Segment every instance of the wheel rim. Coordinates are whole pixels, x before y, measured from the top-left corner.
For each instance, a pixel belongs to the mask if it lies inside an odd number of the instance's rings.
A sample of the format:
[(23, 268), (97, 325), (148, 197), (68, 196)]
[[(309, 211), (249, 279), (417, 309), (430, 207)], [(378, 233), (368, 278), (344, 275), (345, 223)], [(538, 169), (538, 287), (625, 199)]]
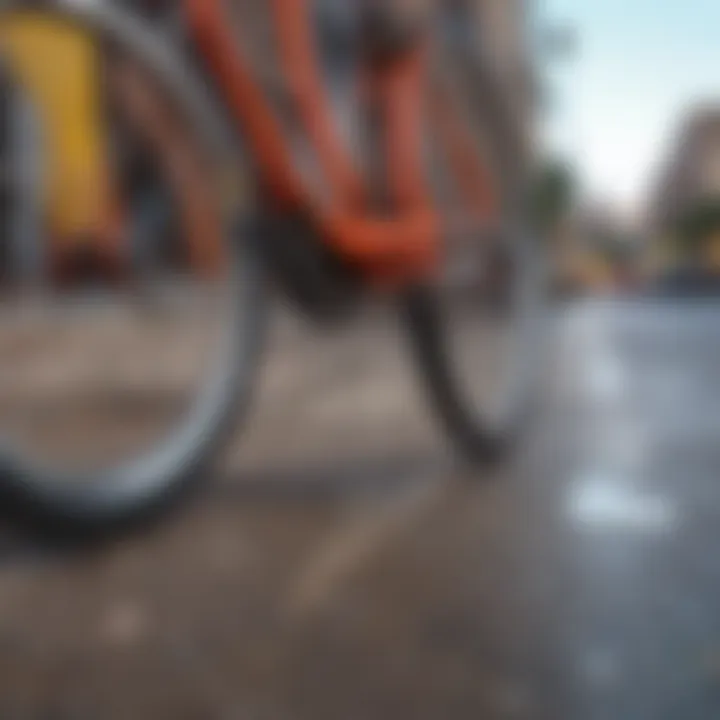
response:
[[(439, 129), (431, 135), (429, 153), (436, 196), (448, 229), (445, 268), (432, 287), (440, 307), (442, 339), (448, 382), (452, 384), (466, 420), (480, 433), (500, 436), (515, 425), (527, 396), (533, 352), (537, 341), (538, 300), (540, 293), (540, 270), (533, 241), (525, 224), (522, 165), (518, 157), (519, 139), (513, 136), (514, 118), (505, 111), (505, 98), (497, 94), (496, 84), (483, 81), (476, 95), (470, 88), (478, 72), (487, 75), (486, 65), (479, 65), (455, 33), (435, 48), (433, 81), (444, 101), (434, 103), (461, 124), (456, 129), (470, 143), (453, 167), (452, 148), (442, 141)], [(495, 211), (477, 211), (484, 199), (467, 191), (473, 181), (466, 172), (464, 187), (458, 178), (463, 162), (465, 171), (472, 162), (487, 170), (497, 194)]]
[[(154, 441), (131, 453), (123, 448), (115, 458), (86, 466), (84, 462), (74, 462), (65, 470), (57, 460), (45, 461), (34, 451), (23, 451), (18, 442), (5, 442), (2, 464), (5, 476), (37, 500), (52, 505), (56, 510), (64, 504), (67, 514), (111, 515), (152, 500), (181, 471), (190, 470), (219, 431), (235, 401), (231, 391), (238, 389), (240, 402), (250, 383), (249, 370), (256, 350), (245, 342), (252, 331), (251, 325), (260, 321), (256, 262), (245, 238), (231, 237), (231, 217), (238, 217), (237, 198), (217, 210), (226, 254), (221, 293), (217, 281), (206, 296), (223, 295), (224, 314), (215, 316), (221, 327), (214, 337), (214, 348), (206, 360), (196, 390), (176, 424), (168, 431), (156, 434)], [(187, 112), (187, 125), (200, 139), (212, 165), (208, 177), (209, 187), (221, 188), (223, 202), (228, 201), (228, 187), (237, 191), (238, 182), (228, 182), (226, 136), (207, 109), (206, 99), (186, 71), (145, 28), (119, 9), (102, 4), (53, 9), (52, 17), (64, 22), (78, 22), (121, 50), (130, 52), (156, 86), (172, 95), (175, 109)], [(89, 333), (81, 326), (92, 314), (95, 325), (106, 325), (111, 304), (118, 299), (116, 294), (88, 295), (83, 288), (82, 298), (64, 296), (60, 308), (56, 294), (53, 313), (36, 298), (32, 319), (26, 314), (20, 321), (26, 331), (32, 320), (38, 324), (57, 322), (59, 316), (80, 323), (80, 334), (86, 338)], [(159, 383), (173, 374), (167, 362), (168, 347), (163, 338), (156, 337), (156, 345), (165, 345), (165, 357), (158, 355), (159, 372), (143, 386), (159, 392)], [(181, 339), (189, 311), (181, 306), (174, 308)], [(114, 389), (109, 401), (111, 409), (117, 409), (128, 397)], [(151, 316), (144, 309), (139, 315), (148, 323)], [(105, 364), (115, 349), (107, 346)], [(186, 287), (185, 300), (194, 299)], [(64, 429), (60, 418), (55, 428)], [(174, 292), (175, 302), (183, 294)], [(116, 366), (125, 361), (115, 357)], [(161, 312), (167, 311), (166, 297)]]

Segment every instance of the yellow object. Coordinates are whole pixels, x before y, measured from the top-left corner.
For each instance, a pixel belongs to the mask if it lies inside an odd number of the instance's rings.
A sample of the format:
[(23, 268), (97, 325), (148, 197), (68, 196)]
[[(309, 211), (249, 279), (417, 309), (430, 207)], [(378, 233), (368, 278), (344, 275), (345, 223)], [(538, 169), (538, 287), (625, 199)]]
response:
[(38, 114), (43, 140), (44, 175), (48, 220), (55, 240), (66, 244), (87, 240), (108, 227), (108, 219), (111, 213), (106, 132), (100, 97), (101, 83), (98, 48), (93, 38), (81, 30), (38, 13), (23, 11), (3, 16), (0, 26), (0, 50), (13, 78), (23, 90)]

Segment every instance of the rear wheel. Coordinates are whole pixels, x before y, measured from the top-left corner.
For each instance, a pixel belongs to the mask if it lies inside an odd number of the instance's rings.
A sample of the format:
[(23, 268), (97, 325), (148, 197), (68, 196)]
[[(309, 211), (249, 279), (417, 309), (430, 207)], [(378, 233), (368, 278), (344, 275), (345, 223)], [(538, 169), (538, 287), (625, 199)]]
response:
[[(112, 3), (62, 3), (29, 12), (22, 2), (0, 4), (0, 31), (8, 48), (13, 48), (12, 29), (40, 17), (46, 32), (70, 28), (91, 39), (108, 128), (107, 149), (113, 184), (113, 206), (117, 213), (109, 231), (96, 237), (65, 237), (59, 234), (49, 211), (44, 212), (45, 243), (55, 256), (39, 290), (13, 282), (4, 286), (0, 314), (0, 438), (0, 480), (11, 506), (46, 529), (69, 531), (106, 530), (164, 507), (201, 474), (250, 397), (263, 327), (263, 278), (251, 227), (242, 205), (247, 193), (230, 161), (224, 131), (189, 69), (145, 26)], [(25, 78), (11, 49), (6, 62), (20, 85)], [(40, 107), (39, 123), (47, 122)]]
[(403, 299), (403, 316), (417, 363), (432, 406), (459, 450), (471, 460), (490, 460), (502, 457), (521, 427), (528, 410), (537, 355), (542, 301), (541, 270), (536, 239), (531, 236), (524, 200), (525, 142), (516, 117), (489, 66), (477, 59), (469, 42), (456, 34), (437, 48), (428, 114), (432, 123), (429, 148), (431, 175), (446, 226), (445, 263), (440, 277), (409, 291)]

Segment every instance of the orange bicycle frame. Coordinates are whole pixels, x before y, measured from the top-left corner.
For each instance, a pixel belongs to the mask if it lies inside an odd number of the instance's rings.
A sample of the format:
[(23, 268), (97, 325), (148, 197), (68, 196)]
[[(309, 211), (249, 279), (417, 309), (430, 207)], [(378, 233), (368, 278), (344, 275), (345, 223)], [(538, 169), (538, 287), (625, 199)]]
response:
[[(278, 115), (258, 82), (226, 16), (226, 0), (183, 0), (193, 41), (206, 62), (250, 150), (262, 184), (276, 210), (302, 213), (310, 218), (321, 239), (372, 282), (394, 285), (425, 276), (438, 266), (443, 228), (434, 204), (423, 159), (424, 122), (433, 123), (466, 200), (480, 216), (492, 206), (492, 184), (472, 158), (472, 139), (441, 102), (435, 102), (430, 112), (426, 112), (427, 47), (422, 38), (386, 62), (365, 66), (360, 79), (363, 98), (378, 120), (377, 148), (383, 177), (367, 178), (357, 167), (339, 135), (322, 78), (310, 21), (309, 0), (268, 0), (282, 71), (300, 128), (316, 162), (325, 191), (320, 198), (299, 171)], [(86, 243), (96, 233), (109, 256), (121, 256), (119, 219), (112, 198), (110, 175), (100, 159), (103, 138), (89, 144), (92, 133), (85, 132), (85, 145), (96, 150), (81, 169), (92, 187), (106, 190), (98, 201), (90, 191), (79, 195), (93, 202), (63, 224), (73, 204), (58, 202), (57, 243), (67, 243), (66, 235)], [(211, 248), (202, 248), (207, 213), (202, 213), (202, 192), (196, 197), (185, 220), (192, 233), (191, 260), (202, 272), (211, 272), (220, 261)], [(90, 92), (98, 81), (78, 75), (77, 87), (89, 96), (84, 102), (67, 103), (67, 108), (85, 108), (86, 126), (100, 130), (103, 122), (92, 115), (100, 103)], [(159, 137), (182, 188), (191, 188), (191, 166), (173, 148), (173, 135)], [(85, 155), (65, 152), (61, 157), (77, 158)], [(103, 176), (96, 182), (87, 168)], [(382, 186), (382, 200), (378, 201), (377, 186)], [(49, 31), (62, 38), (54, 24)]]
[(185, 0), (192, 35), (225, 97), (255, 159), (263, 183), (280, 209), (309, 211), (324, 241), (376, 282), (401, 282), (426, 274), (436, 267), (440, 248), (440, 223), (425, 183), (421, 152), (425, 55), (422, 43), (381, 69), (366, 74), (364, 90), (377, 106), (381, 117), (389, 211), (381, 212), (372, 206), (371, 193), (339, 140), (323, 86), (308, 18), (307, 0), (269, 0), (279, 43), (282, 68), (303, 129), (332, 195), (324, 202), (316, 199), (296, 170), (281, 127), (229, 28), (222, 0)]

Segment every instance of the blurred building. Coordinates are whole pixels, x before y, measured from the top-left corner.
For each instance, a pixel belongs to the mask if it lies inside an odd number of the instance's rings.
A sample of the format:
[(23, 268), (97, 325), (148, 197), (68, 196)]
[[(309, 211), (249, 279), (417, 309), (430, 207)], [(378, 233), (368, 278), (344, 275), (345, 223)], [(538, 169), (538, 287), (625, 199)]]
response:
[(466, 0), (472, 5), (475, 14), (479, 45), (486, 50), (486, 55), (493, 64), (508, 91), (516, 111), (529, 122), (535, 106), (535, 72), (531, 36), (535, 4), (535, 0)]
[(664, 234), (676, 226), (680, 219), (698, 203), (716, 197), (720, 199), (720, 104), (695, 108), (685, 121), (668, 159), (664, 166), (651, 201), (650, 209), (651, 223), (656, 233)]
[(696, 107), (688, 114), (663, 166), (654, 192), (650, 198), (648, 224), (652, 239), (647, 245), (645, 265), (649, 276), (663, 275), (674, 268), (699, 261), (707, 269), (720, 270), (720, 104), (715, 103)]

